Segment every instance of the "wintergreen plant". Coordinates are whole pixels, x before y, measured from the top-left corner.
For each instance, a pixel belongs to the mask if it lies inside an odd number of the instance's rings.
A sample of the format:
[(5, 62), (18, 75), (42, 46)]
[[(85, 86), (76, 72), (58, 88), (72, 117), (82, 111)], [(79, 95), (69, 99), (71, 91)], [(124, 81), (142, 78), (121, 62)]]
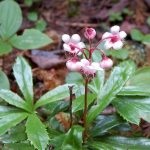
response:
[(11, 0), (5, 0), (1, 2), (0, 3), (0, 55), (6, 54), (12, 51), (13, 48), (16, 48), (21, 50), (25, 50), (43, 47), (44, 46), (50, 43), (51, 43), (52, 40), (46, 35), (42, 33), (38, 30), (34, 29), (25, 29), (25, 30), (22, 35), (17, 35), (16, 33), (19, 29), (22, 23), (22, 13), (20, 7), (15, 1)]

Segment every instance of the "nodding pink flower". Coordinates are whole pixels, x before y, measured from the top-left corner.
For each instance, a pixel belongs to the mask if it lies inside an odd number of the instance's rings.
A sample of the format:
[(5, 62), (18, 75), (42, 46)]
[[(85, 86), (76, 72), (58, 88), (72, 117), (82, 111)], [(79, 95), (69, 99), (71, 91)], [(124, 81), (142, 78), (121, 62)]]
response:
[(112, 27), (111, 27), (110, 31), (111, 31), (111, 33), (109, 32), (105, 32), (102, 37), (102, 38), (105, 42), (104, 47), (107, 49), (113, 48), (116, 49), (121, 49), (123, 45), (123, 41), (124, 39), (127, 35), (124, 31), (120, 31), (120, 27), (116, 25)]
[(89, 39), (93, 39), (96, 35), (96, 33), (95, 29), (91, 28), (86, 28), (84, 34), (85, 38)]
[(77, 34), (73, 34), (71, 37), (67, 34), (63, 34), (62, 37), (63, 42), (64, 42), (63, 46), (64, 50), (69, 52), (70, 53), (76, 54), (82, 52), (82, 49), (85, 48), (85, 44), (82, 42), (80, 42), (81, 40), (80, 36)]
[(81, 63), (79, 61), (73, 60), (68, 60), (66, 63), (67, 68), (71, 71), (80, 71), (81, 69)]
[(100, 63), (94, 62), (90, 63), (89, 60), (85, 59), (81, 59), (80, 64), (81, 62), (81, 69), (82, 73), (88, 76), (89, 75), (94, 75), (98, 70), (102, 70), (102, 69), (99, 64)]
[(112, 67), (113, 65), (113, 61), (109, 58), (105, 56), (100, 63), (100, 67), (104, 69), (108, 69)]

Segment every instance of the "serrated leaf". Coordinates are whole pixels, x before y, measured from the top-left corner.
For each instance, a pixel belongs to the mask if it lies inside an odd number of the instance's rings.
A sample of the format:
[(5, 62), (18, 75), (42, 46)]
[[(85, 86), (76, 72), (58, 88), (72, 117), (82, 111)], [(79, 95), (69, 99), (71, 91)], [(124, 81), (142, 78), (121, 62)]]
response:
[(94, 141), (90, 143), (89, 144), (91, 148), (94, 148), (94, 150), (122, 150), (148, 150), (150, 146), (150, 140), (146, 138), (141, 138), (137, 137), (133, 138), (117, 136), (108, 136), (110, 137), (105, 137), (100, 139), (100, 141)]
[(6, 75), (3, 71), (0, 70), (0, 89), (9, 89), (10, 87), (9, 81)]
[(22, 57), (17, 57), (16, 63), (14, 64), (13, 69), (14, 75), (18, 85), (19, 85), (19, 87), (21, 91), (24, 96), (25, 99), (28, 103), (32, 110), (33, 100), (33, 88), (32, 73), (31, 68), (24, 58)]
[[(67, 97), (69, 96), (69, 88), (67, 87), (74, 85), (72, 84), (73, 85), (69, 84), (64, 84), (66, 85), (62, 85), (57, 87), (43, 95), (36, 103), (35, 105), (35, 109), (41, 106), (57, 101), (62, 100)], [(75, 86), (73, 89), (75, 90)]]
[(11, 44), (16, 48), (21, 49), (19, 50), (24, 50), (33, 49), (40, 48), (47, 45), (48, 44), (49, 44), (53, 41), (45, 34), (44, 34), (38, 30), (34, 29), (26, 29), (23, 34), (24, 35), (17, 36), (13, 36), (10, 40)]
[(123, 118), (130, 122), (138, 125), (140, 123), (140, 119), (142, 118), (147, 121), (150, 122), (150, 98), (141, 98), (125, 97), (120, 97), (116, 98), (113, 102), (113, 106), (114, 105), (117, 111)]
[(11, 90), (1, 89), (0, 92), (0, 98), (1, 98), (7, 102), (8, 103), (19, 108), (21, 108), (25, 110), (30, 111), (30, 110), (28, 106), (23, 99), (16, 94), (10, 91)]
[[(84, 95), (82, 95), (73, 100), (72, 107), (72, 112), (76, 112), (80, 110), (83, 110), (84, 106)], [(93, 102), (96, 97), (96, 95), (92, 94), (88, 94), (87, 97), (87, 104), (88, 106)]]
[(73, 126), (66, 134), (61, 148), (62, 150), (66, 150), (70, 149), (75, 150), (81, 150), (82, 148), (82, 134), (83, 128), (80, 126)]
[(15, 127), (14, 127), (10, 130), (9, 131), (9, 132), (5, 134), (0, 137), (0, 141), (2, 141), (4, 143), (10, 143), (21, 142), (27, 140), (27, 137), (25, 132), (25, 128), (24, 124), (20, 124), (18, 125)]
[(118, 95), (127, 96), (138, 96), (136, 95), (141, 96), (150, 96), (150, 90), (149, 86), (125, 86), (127, 87), (123, 87), (122, 89), (118, 94)]
[(123, 123), (124, 122), (123, 119), (122, 120), (119, 116), (113, 115), (105, 116), (101, 115), (97, 117), (95, 122), (94, 123), (94, 124), (91, 129), (90, 132), (92, 136), (92, 137), (101, 136), (105, 134), (111, 129)]
[(28, 139), (34, 147), (38, 149), (39, 150), (45, 150), (46, 146), (47, 147), (49, 139), (48, 134), (44, 125), (35, 114), (33, 114), (29, 116), (26, 123), (26, 131)]
[(13, 113), (9, 114), (6, 116), (0, 119), (0, 135), (4, 134), (4, 133), (10, 129), (12, 127), (16, 125), (25, 119), (28, 115), (28, 113), (23, 112), (19, 112), (17, 113)]
[(6, 54), (7, 54), (12, 51), (12, 46), (8, 43), (1, 40), (0, 41), (0, 56)]
[(8, 38), (17, 32), (17, 31), (20, 27), (22, 22), (22, 15), (21, 10), (19, 6), (15, 1), (11, 0), (7, 0), (0, 2), (0, 34), (2, 37), (2, 38), (6, 39)]
[(34, 147), (27, 143), (19, 142), (21, 143), (12, 143), (4, 144), (3, 150), (35, 150)]
[(97, 101), (98, 104), (91, 107), (90, 111), (88, 113), (87, 122), (89, 123), (95, 119), (99, 114), (100, 113), (106, 108), (120, 91), (131, 75), (133, 74), (135, 67), (132, 61), (126, 61), (122, 63), (119, 66), (115, 67), (111, 74), (109, 78), (100, 92), (98, 96)]
[(8, 115), (8, 114), (12, 114), (10, 113), (21, 111), (19, 109), (7, 106), (4, 106), (0, 105), (0, 118), (1, 118)]

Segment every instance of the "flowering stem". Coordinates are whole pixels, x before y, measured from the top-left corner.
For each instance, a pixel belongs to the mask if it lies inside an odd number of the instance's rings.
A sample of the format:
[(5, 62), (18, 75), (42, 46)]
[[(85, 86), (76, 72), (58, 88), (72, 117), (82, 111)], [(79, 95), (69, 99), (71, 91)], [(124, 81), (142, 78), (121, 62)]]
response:
[(86, 118), (87, 120), (86, 116), (87, 118), (87, 109), (88, 109), (87, 105), (87, 101), (88, 87), (88, 81), (89, 81), (87, 77), (85, 80), (85, 89), (84, 102), (84, 106), (83, 119), (83, 124), (84, 128), (83, 135), (83, 143), (84, 143), (87, 137), (87, 123)]
[(69, 107), (70, 117), (70, 129), (72, 127), (73, 121), (72, 109), (72, 105), (73, 95), (73, 86), (68, 86), (70, 95)]

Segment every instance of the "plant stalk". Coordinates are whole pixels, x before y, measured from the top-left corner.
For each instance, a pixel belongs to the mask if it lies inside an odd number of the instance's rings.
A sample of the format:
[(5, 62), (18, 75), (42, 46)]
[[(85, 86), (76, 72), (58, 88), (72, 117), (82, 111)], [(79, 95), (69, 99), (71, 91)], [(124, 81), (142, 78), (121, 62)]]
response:
[(88, 110), (87, 101), (88, 87), (88, 78), (86, 78), (85, 81), (85, 89), (84, 102), (84, 106), (83, 119), (83, 125), (84, 129), (83, 134), (83, 143), (85, 143), (87, 136), (87, 108)]
[(69, 107), (70, 119), (70, 129), (72, 127), (73, 121), (72, 107), (73, 93), (73, 86), (69, 86), (70, 99), (69, 103)]

